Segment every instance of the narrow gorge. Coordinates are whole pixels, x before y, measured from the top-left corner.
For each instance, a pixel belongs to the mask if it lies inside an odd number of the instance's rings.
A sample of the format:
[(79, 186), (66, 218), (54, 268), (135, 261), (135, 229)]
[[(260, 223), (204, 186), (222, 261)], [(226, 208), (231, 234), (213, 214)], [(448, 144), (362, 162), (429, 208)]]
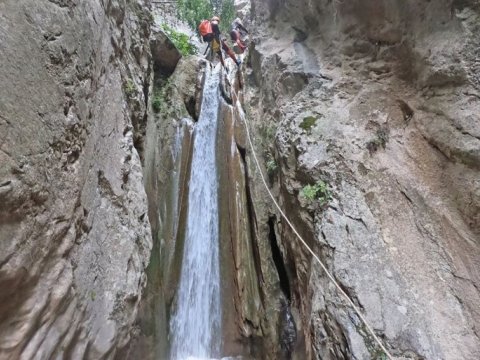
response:
[[(0, 2), (0, 314), (0, 359), (143, 359), (162, 360), (387, 359), (480, 360), (480, 5), (477, 0), (178, 0), (4, 0)], [(221, 14), (222, 32), (231, 46), (227, 22), (238, 16), (250, 33), (239, 67), (226, 55), (224, 68), (217, 59), (206, 60), (207, 44), (200, 42), (191, 19), (206, 9)]]

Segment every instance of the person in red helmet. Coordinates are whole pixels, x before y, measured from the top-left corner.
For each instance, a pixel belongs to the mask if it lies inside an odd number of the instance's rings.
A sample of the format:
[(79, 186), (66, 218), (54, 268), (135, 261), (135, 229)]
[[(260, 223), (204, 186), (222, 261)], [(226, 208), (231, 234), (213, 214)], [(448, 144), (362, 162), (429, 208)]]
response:
[[(200, 23), (199, 27), (199, 31), (204, 41), (208, 42), (212, 46), (212, 50), (219, 55), (220, 60), (223, 66), (225, 66), (222, 54), (221, 49), (223, 49), (235, 63), (239, 66), (241, 62), (237, 59), (234, 53), (227, 45), (224, 39), (221, 38), (221, 34), (219, 26), (220, 20), (219, 16), (215, 16), (210, 20), (204, 20)], [(216, 43), (212, 41), (216, 39)], [(221, 45), (221, 47), (217, 45)]]

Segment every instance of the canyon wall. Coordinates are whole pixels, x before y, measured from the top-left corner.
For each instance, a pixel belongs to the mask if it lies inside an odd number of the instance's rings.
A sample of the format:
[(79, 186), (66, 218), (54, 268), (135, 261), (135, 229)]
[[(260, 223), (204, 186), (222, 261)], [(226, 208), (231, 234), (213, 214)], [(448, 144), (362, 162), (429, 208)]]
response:
[[(249, 25), (254, 34), (247, 71), (246, 111), (255, 125), (255, 138), (273, 189), (281, 205), (307, 242), (321, 258), (347, 293), (360, 308), (392, 354), (400, 358), (455, 359), (477, 359), (480, 353), (479, 324), (480, 243), (479, 234), (480, 184), (479, 180), (480, 144), (478, 54), (480, 14), (477, 2), (471, 1), (273, 1), (253, 1)], [(270, 207), (270, 223), (274, 228), (290, 284), (292, 312), (297, 325), (296, 349), (305, 349), (307, 358), (338, 359), (385, 358), (358, 317), (347, 304), (274, 208)], [(270, 202), (251, 161), (254, 205), (264, 208)], [(317, 200), (304, 195), (306, 185), (317, 186)], [(268, 221), (264, 214), (262, 221), (265, 227)]]
[(152, 19), (146, 2), (118, 0), (54, 0), (16, 1), (9, 0), (0, 2), (0, 138), (0, 307), (0, 358), (16, 359), (45, 358), (100, 359), (114, 357), (117, 350), (128, 343), (146, 277), (144, 271), (148, 263), (152, 244), (142, 172), (141, 156), (150, 73), (150, 50), (148, 41)]
[[(382, 359), (386, 358), (357, 316), (302, 245), (271, 202), (254, 161), (244, 125), (250, 124), (254, 145), (271, 190), (292, 222), (360, 309), (394, 357), (408, 359), (480, 359), (479, 322), (480, 248), (480, 78), (479, 73), (480, 9), (476, 1), (317, 0), (236, 1), (250, 34), (249, 52), (238, 73), (231, 63), (221, 77), (217, 155), (219, 173), (220, 237), (223, 308), (222, 355), (256, 359)], [(147, 0), (70, 0), (10, 1), (0, 3), (0, 140), (0, 358), (168, 358), (169, 320), (175, 301), (183, 251), (193, 132), (200, 113), (204, 70), (211, 65), (200, 56), (182, 56), (159, 26), (185, 27), (169, 14), (154, 19)]]

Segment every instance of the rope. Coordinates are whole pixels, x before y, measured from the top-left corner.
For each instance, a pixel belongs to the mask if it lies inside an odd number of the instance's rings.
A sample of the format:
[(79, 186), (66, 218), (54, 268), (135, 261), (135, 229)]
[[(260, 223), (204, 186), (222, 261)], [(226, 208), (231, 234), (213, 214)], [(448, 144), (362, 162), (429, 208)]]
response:
[(248, 139), (256, 165), (260, 174), (263, 183), (269, 195), (279, 212), (308, 251), (318, 263), (338, 290), (345, 298), (355, 311), (366, 327), (374, 339), (378, 344), (388, 358), (390, 360), (394, 360), (393, 356), (389, 352), (374, 332), (372, 328), (362, 314), (359, 309), (334, 278), (332, 274), (329, 272), (324, 264), (308, 245), (284, 213), (275, 199), (268, 186), (260, 166), (252, 141), (246, 116), (243, 116)]

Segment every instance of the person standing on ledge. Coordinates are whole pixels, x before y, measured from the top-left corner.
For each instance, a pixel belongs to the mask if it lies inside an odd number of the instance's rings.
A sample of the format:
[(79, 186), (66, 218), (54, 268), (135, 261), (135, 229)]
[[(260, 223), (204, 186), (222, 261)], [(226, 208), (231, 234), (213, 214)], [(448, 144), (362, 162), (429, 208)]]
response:
[(225, 66), (221, 50), (222, 48), (239, 67), (241, 63), (236, 57), (234, 53), (226, 44), (225, 40), (221, 38), (221, 34), (219, 26), (220, 20), (219, 16), (215, 16), (210, 20), (204, 20), (200, 23), (199, 27), (199, 31), (201, 36), (204, 41), (208, 42), (211, 47), (213, 52), (218, 54), (220, 58), (221, 63), (225, 68)]
[(241, 20), (238, 17), (232, 22), (231, 27), (230, 36), (232, 41), (236, 43), (234, 46), (234, 50), (237, 54), (241, 54), (245, 51), (246, 47), (244, 40), (248, 35), (248, 31), (247, 30), (243, 25)]

